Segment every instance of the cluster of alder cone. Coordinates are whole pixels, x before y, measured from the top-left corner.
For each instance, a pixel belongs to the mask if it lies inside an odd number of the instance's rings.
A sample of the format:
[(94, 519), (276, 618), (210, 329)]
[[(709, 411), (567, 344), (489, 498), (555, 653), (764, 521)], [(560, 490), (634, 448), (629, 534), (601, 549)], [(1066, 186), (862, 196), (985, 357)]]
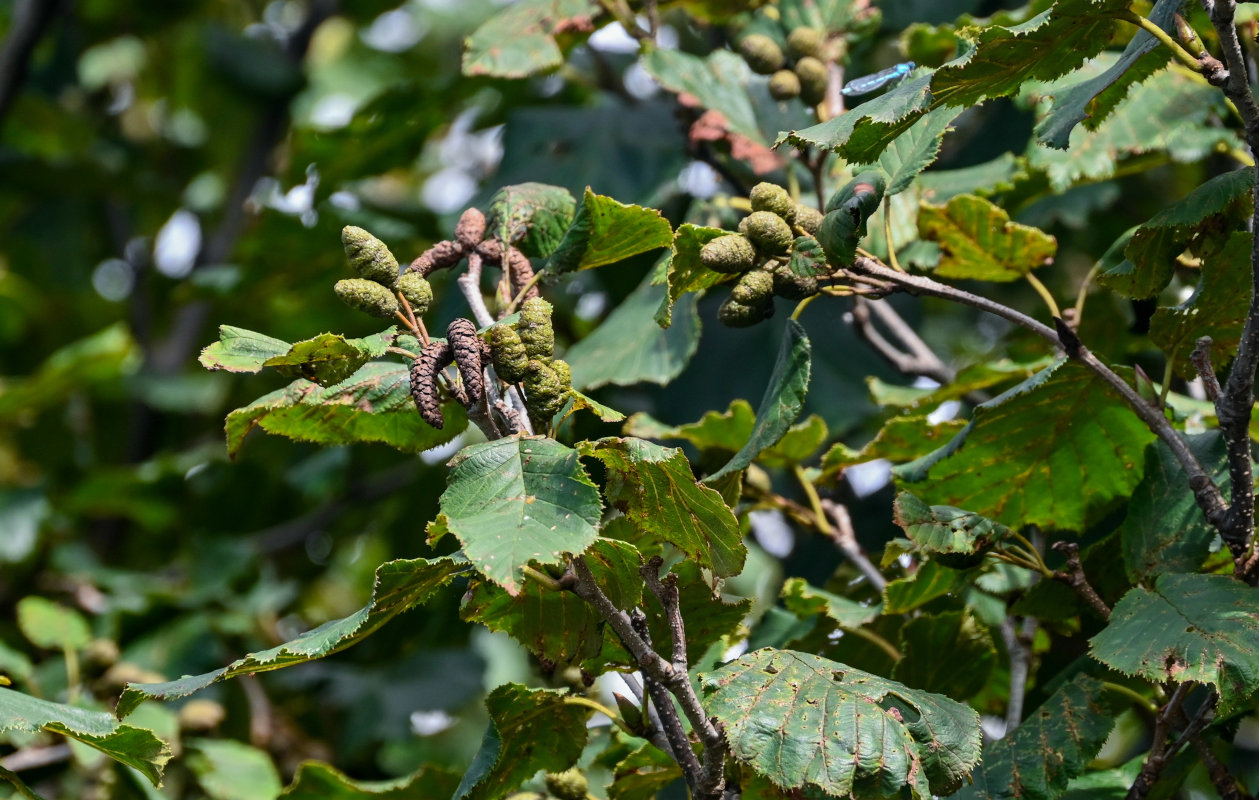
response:
[[(386, 245), (361, 228), (349, 226), (341, 234), (347, 258), (358, 277), (339, 281), (334, 288), (339, 297), (351, 307), (377, 317), (401, 319), (424, 343), (410, 368), (411, 393), (421, 417), (432, 427), (444, 427), (440, 385), (474, 416), (488, 401), (483, 369), (490, 364), (503, 382), (524, 387), (525, 407), (535, 428), (544, 428), (564, 405), (571, 391), (571, 372), (567, 363), (554, 357), (554, 335), (551, 304), (539, 296), (531, 263), (522, 252), (486, 236), (486, 218), (482, 212), (472, 207), (462, 214), (452, 239), (439, 242), (418, 256), (404, 272)], [(447, 326), (445, 339), (430, 339), (419, 321), (432, 305), (433, 293), (426, 277), (436, 270), (451, 268), (466, 260), (475, 260), (477, 277), (482, 265), (501, 266), (506, 252), (508, 283), (517, 296), (506, 299), (509, 308), (521, 302), (518, 318), (495, 323), (482, 333), (471, 319), (457, 318)], [(460, 381), (444, 381), (444, 370), (453, 363), (457, 368)]]

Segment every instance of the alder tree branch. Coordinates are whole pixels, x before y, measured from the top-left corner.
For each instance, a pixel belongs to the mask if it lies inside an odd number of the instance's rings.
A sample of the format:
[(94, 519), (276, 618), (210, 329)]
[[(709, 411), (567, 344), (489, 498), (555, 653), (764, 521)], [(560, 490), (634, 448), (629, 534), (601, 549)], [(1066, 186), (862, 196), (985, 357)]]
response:
[(1055, 571), (1053, 575), (1054, 579), (1062, 582), (1071, 587), (1104, 621), (1109, 621), (1111, 614), (1111, 610), (1106, 604), (1087, 580), (1079, 554), (1079, 545), (1072, 542), (1060, 541), (1053, 544), (1053, 549), (1064, 554), (1066, 558), (1067, 569), (1063, 571)]
[(1207, 519), (1222, 535), (1226, 528), (1229, 509), (1219, 488), (1180, 435), (1164, 416), (1162, 409), (1150, 405), (1124, 380), (1088, 350), (1065, 324), (1060, 322), (1056, 330), (1021, 312), (997, 302), (933, 280), (924, 276), (906, 274), (889, 268), (870, 258), (859, 257), (846, 272), (848, 277), (857, 282), (883, 286), (890, 284), (896, 289), (915, 295), (932, 296), (971, 306), (1004, 318), (1032, 332), (1054, 345), (1063, 349), (1069, 357), (1081, 363), (1105, 382), (1123, 398), (1137, 415), (1169, 448), (1185, 470), (1195, 500)]
[[(854, 331), (896, 370), (907, 375), (928, 377), (942, 384), (950, 382), (955, 374), (928, 348), (924, 353), (913, 346), (912, 339), (926, 347), (899, 315), (882, 303), (876, 303), (857, 296), (851, 315)], [(881, 321), (903, 342), (909, 352), (903, 351), (887, 340), (875, 326), (873, 316), (879, 316)], [(906, 335), (912, 337), (908, 341)]]
[[(1224, 523), (1216, 526), (1240, 568), (1254, 531), (1253, 456), (1249, 433), (1249, 426), (1254, 404), (1254, 383), (1259, 362), (1259, 234), (1252, 243), (1251, 262), (1251, 299), (1239, 346), (1216, 407), (1219, 425), (1226, 443), (1231, 484), (1231, 501)], [(1208, 81), (1219, 87), (1235, 107), (1243, 122), (1246, 140), (1253, 156), (1259, 155), (1259, 107), (1249, 85), (1247, 65), (1237, 34), (1235, 22), (1236, 3), (1232, 0), (1202, 0), (1219, 39), (1225, 71), (1217, 70), (1207, 73)], [(1251, 187), (1254, 201), (1251, 230), (1259, 233), (1259, 184)]]
[(1125, 800), (1142, 800), (1147, 797), (1160, 775), (1168, 760), (1174, 755), (1174, 751), (1168, 751), (1168, 739), (1171, 729), (1171, 722), (1177, 715), (1188, 691), (1188, 684), (1182, 683), (1176, 687), (1171, 697), (1156, 716), (1150, 749), (1134, 782), (1127, 794)]
[[(723, 796), (726, 746), (723, 730), (704, 711), (686, 670), (680, 670), (657, 653), (644, 629), (640, 632), (630, 614), (617, 608), (599, 586), (583, 557), (577, 556), (571, 562), (576, 581), (570, 586), (573, 592), (596, 609), (622, 641), (642, 671), (645, 685), (660, 715), (666, 734), (672, 746), (681, 726), (680, 719), (674, 726), (669, 719), (677, 717), (672, 698), (676, 698), (693, 730), (698, 734), (704, 747), (704, 765), (690, 763), (694, 756), (687, 739), (682, 751), (674, 753), (697, 800), (717, 800)], [(677, 618), (677, 630), (684, 635), (676, 602), (670, 604), (661, 599), (673, 630), (673, 617)], [(662, 698), (651, 689), (654, 684), (667, 689)], [(681, 658), (685, 664), (685, 639), (681, 643)]]
[(845, 506), (830, 499), (820, 499), (820, 506), (825, 513), (825, 517), (829, 517), (829, 534), (836, 545), (870, 582), (880, 593), (889, 584), (886, 578), (867, 556), (857, 540), (850, 516)]

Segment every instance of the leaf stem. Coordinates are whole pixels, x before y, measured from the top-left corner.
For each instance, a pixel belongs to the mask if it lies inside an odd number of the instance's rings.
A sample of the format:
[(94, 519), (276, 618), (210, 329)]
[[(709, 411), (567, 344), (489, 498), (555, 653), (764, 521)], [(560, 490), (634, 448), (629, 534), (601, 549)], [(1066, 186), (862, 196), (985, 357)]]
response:
[(522, 574), (532, 578), (546, 587), (549, 591), (558, 591), (563, 588), (560, 582), (543, 572), (527, 564), (521, 567)]
[(1123, 696), (1131, 700), (1137, 705), (1143, 708), (1152, 714), (1156, 714), (1158, 710), (1157, 704), (1129, 687), (1108, 681), (1102, 681), (1103, 687), (1110, 691)]
[(1072, 322), (1078, 331), (1081, 323), (1089, 287), (1099, 272), (1101, 267), (1101, 262), (1099, 261), (1091, 268), (1082, 281), (1073, 307), (1074, 311), (1074, 317)]
[(519, 291), (504, 310), (503, 317), (509, 316), (512, 313), (519, 307), (527, 293), (538, 284), (542, 277), (546, 272), (545, 267), (535, 272), (533, 276)]
[(888, 262), (893, 269), (903, 273), (905, 271), (900, 265), (898, 261), (892, 239), (890, 197), (885, 196), (882, 203), (883, 219), (883, 228), (888, 254)]
[(1062, 314), (1054, 298), (1048, 289), (1034, 274), (1029, 272), (1025, 276), (1026, 280), (1040, 296), (1047, 306), (1052, 317), (1057, 318), (1061, 318)]
[(638, 738), (639, 734), (632, 730), (618, 714), (606, 706), (596, 701), (583, 696), (569, 695), (562, 698), (564, 704), (588, 707), (607, 716), (617, 727), (630, 736)]
[(1170, 49), (1173, 56), (1187, 68), (1199, 74), (1204, 73), (1204, 68), (1200, 60), (1189, 53), (1174, 39), (1151, 20), (1127, 9), (1123, 9), (1112, 15), (1116, 18), (1128, 22), (1141, 28), (1153, 36), (1161, 43)]
[(793, 474), (801, 486), (807, 498), (816, 520), (815, 524), (818, 530), (828, 536), (834, 536), (835, 530), (822, 508), (821, 501), (814, 485), (808, 478), (803, 467), (797, 464), (793, 466)]

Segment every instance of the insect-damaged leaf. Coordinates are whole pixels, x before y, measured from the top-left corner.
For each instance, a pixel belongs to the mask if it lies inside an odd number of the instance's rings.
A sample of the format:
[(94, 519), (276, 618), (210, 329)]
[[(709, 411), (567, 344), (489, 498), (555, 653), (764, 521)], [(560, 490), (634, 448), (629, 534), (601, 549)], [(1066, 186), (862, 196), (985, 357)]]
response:
[(696, 482), (687, 459), (680, 449), (664, 447), (635, 438), (607, 438), (585, 446), (582, 453), (600, 459), (608, 469), (607, 495), (609, 503), (621, 509), (636, 528), (654, 539), (671, 543), (718, 577), (732, 576), (741, 571), (746, 554), (737, 520), (718, 492)]
[(1080, 530), (1130, 493), (1140, 480), (1144, 463), (1143, 450), (1154, 436), (1118, 395), (1083, 365), (1061, 361), (975, 409), (973, 420), (947, 446), (924, 458), (893, 470), (902, 486), (929, 504), (960, 507), (1009, 526), (1035, 524), (1052, 530)]
[(785, 789), (815, 789), (834, 796), (885, 796), (907, 787), (920, 800), (955, 791), (980, 757), (979, 715), (969, 707), (945, 697), (908, 688), (896, 682), (807, 653), (766, 648), (745, 655), (718, 670), (700, 677), (705, 710), (723, 724), (733, 756)]
[(1098, 752), (1114, 726), (1114, 716), (1103, 700), (1105, 690), (1102, 683), (1085, 675), (1079, 675), (1057, 691), (1009, 737), (992, 742), (984, 748), (982, 762), (972, 775), (973, 783), (954, 796), (960, 800), (978, 800), (992, 798), (1026, 798), (1030, 800), (1053, 800), (1063, 793), (1070, 779), (1080, 775)]
[(562, 66), (563, 54), (556, 37), (570, 31), (589, 33), (593, 31), (592, 8), (588, 0), (523, 0), (509, 8), (500, 10), (468, 37), (465, 44), (462, 62), (463, 74), (469, 76), (486, 75), (505, 78), (521, 78)]
[(669, 222), (656, 210), (636, 205), (622, 204), (611, 198), (595, 194), (588, 186), (575, 217), (547, 264), (548, 274), (559, 274), (596, 267), (617, 262), (638, 254), (670, 245), (674, 234)]
[(372, 358), (383, 355), (396, 336), (396, 328), (391, 328), (369, 337), (350, 339), (338, 334), (327, 333), (292, 344), (259, 333), (223, 324), (220, 328), (220, 341), (203, 348), (198, 361), (207, 369), (235, 372), (256, 373), (267, 367), (274, 367), (284, 377), (307, 379), (322, 386), (330, 386), (346, 379)]
[(1138, 586), (1129, 591), (1114, 607), (1109, 625), (1090, 640), (1092, 656), (1124, 674), (1140, 675), (1154, 681), (1195, 681), (1214, 685), (1220, 694), (1219, 711), (1224, 716), (1237, 709), (1259, 688), (1259, 663), (1254, 654), (1259, 651), (1259, 589), (1222, 575), (1198, 574), (1165, 574), (1158, 577), (1153, 589)]
[(924, 204), (920, 207), (918, 219), (919, 232), (924, 240), (937, 242), (941, 251), (940, 262), (935, 271), (939, 277), (1003, 282), (1016, 280), (1051, 261), (1058, 249), (1055, 238), (1034, 227), (1012, 222), (1005, 211), (991, 202), (975, 195), (964, 194), (951, 198), (945, 206)]

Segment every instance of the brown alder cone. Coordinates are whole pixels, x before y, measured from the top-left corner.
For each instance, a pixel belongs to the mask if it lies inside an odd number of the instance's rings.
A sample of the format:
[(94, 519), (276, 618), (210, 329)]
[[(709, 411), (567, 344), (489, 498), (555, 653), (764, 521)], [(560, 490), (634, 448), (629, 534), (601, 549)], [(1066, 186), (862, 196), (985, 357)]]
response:
[(455, 228), (455, 240), (463, 247), (466, 252), (472, 252), (483, 241), (486, 228), (486, 219), (483, 213), (475, 208), (468, 208), (461, 216)]
[(447, 330), (447, 338), (451, 348), (454, 362), (458, 367), (470, 403), (478, 404), (482, 402), (485, 390), (482, 367), (482, 342), (477, 333), (475, 325), (469, 320), (462, 318), (457, 318), (450, 323)]
[(423, 420), (434, 428), (441, 429), (444, 425), (437, 377), (439, 372), (453, 361), (453, 352), (449, 342), (433, 341), (424, 347), (419, 356), (413, 362), (409, 370), (412, 397)]
[[(519, 294), (524, 287), (534, 280), (535, 274), (528, 258), (519, 250), (512, 248), (510, 259), (510, 279), (512, 286), (513, 295)], [(527, 290), (522, 301), (540, 297), (536, 283)]]
[(456, 241), (446, 240), (435, 244), (415, 259), (408, 268), (409, 271), (417, 272), (426, 277), (435, 270), (454, 266), (464, 257), (465, 251), (462, 245)]

